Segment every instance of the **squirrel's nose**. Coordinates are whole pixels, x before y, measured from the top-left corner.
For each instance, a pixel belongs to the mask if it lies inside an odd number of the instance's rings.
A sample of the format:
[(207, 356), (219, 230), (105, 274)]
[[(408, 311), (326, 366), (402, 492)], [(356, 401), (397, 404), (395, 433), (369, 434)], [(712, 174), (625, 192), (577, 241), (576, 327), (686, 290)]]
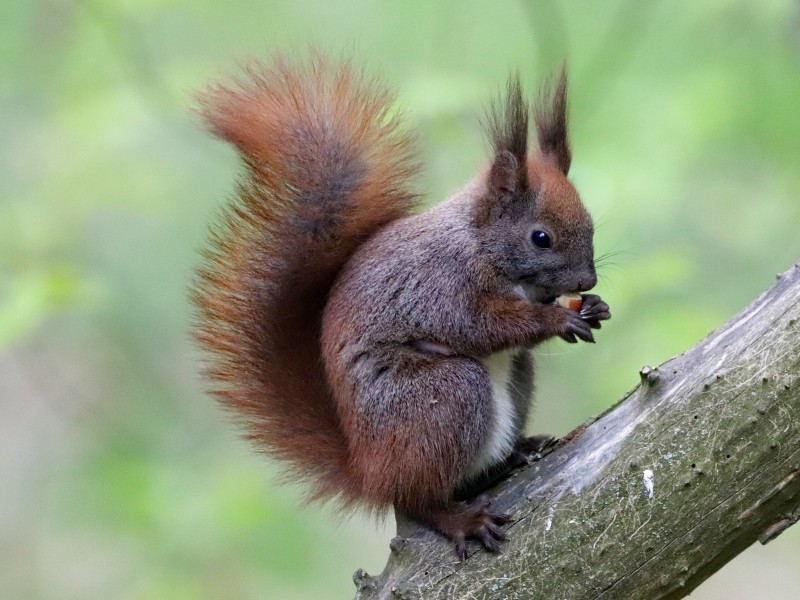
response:
[(586, 291), (592, 289), (597, 283), (597, 277), (594, 268), (578, 280), (578, 291)]

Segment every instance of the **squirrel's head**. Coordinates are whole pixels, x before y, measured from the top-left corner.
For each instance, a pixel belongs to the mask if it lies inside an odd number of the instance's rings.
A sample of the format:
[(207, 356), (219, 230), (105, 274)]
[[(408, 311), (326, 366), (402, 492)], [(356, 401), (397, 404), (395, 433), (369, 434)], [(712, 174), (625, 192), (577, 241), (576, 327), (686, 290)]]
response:
[(488, 111), (488, 133), (494, 149), (492, 164), (482, 177), (472, 214), (481, 248), (481, 255), (514, 284), (522, 286), (533, 301), (547, 301), (559, 294), (590, 290), (596, 283), (593, 244), (593, 222), (573, 186), (567, 179), (571, 158), (568, 137), (566, 107), (566, 73), (563, 68), (554, 86), (546, 86), (533, 112), (538, 137), (538, 150), (528, 155), (528, 105), (523, 96), (518, 76), (510, 80), (506, 97)]

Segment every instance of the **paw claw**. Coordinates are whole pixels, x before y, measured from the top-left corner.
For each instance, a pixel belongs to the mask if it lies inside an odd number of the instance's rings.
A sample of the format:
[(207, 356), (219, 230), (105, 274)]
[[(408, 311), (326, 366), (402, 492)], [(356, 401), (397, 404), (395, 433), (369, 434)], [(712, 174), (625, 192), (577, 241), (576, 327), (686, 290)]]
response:
[(509, 513), (499, 513), (491, 515), (492, 521), (498, 525), (504, 525), (509, 523), (512, 519), (512, 515)]
[(462, 562), (467, 556), (468, 545), (466, 540), (473, 539), (480, 543), (482, 547), (491, 552), (498, 552), (502, 543), (507, 540), (508, 536), (501, 526), (507, 524), (511, 519), (511, 515), (506, 513), (494, 513), (489, 510), (490, 500), (485, 496), (481, 496), (469, 506), (448, 518), (451, 526), (440, 530), (453, 540), (456, 554)]
[(599, 328), (599, 321), (611, 319), (609, 307), (598, 295), (588, 294), (583, 296), (583, 304), (580, 313), (580, 317), (587, 321), (597, 323), (597, 326), (591, 325), (594, 328)]
[(496, 524), (490, 522), (485, 526), (488, 532), (497, 540), (502, 541), (507, 541), (508, 537), (507, 533)]
[(577, 339), (575, 337), (572, 333), (566, 333), (561, 335), (562, 339), (563, 339), (567, 342), (573, 344), (577, 343)]
[(487, 551), (493, 552), (497, 552), (499, 549), (501, 541), (490, 533), (486, 525), (485, 525), (478, 528), (475, 532), (475, 536)]
[(462, 563), (467, 557), (467, 546), (464, 533), (462, 532), (455, 532), (452, 537), (452, 541), (454, 542), (454, 546), (455, 552), (459, 559)]
[(557, 439), (552, 436), (544, 434), (541, 434), (532, 436), (520, 438), (516, 443), (508, 460), (509, 469), (515, 469), (533, 464), (536, 460), (545, 454), (547, 450), (555, 446)]

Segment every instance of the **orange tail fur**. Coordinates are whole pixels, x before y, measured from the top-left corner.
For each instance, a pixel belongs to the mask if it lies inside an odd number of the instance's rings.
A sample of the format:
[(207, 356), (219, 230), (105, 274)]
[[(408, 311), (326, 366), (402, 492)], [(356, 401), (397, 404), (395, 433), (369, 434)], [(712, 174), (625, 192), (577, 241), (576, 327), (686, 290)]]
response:
[(410, 155), (411, 138), (399, 131), (390, 93), (346, 63), (338, 64), (316, 55), (309, 62), (299, 65), (279, 56), (271, 66), (252, 64), (237, 81), (214, 85), (200, 97), (202, 116), (214, 134), (234, 145), (240, 154), (245, 168), (232, 201), (225, 208), (197, 276), (192, 298), (199, 315), (194, 334), (210, 358), (207, 372), (219, 400), (245, 422), (247, 437), (272, 456), (288, 461), (287, 478), (311, 480), (313, 499), (337, 497), (347, 505), (357, 498), (347, 470), (347, 447), (324, 374), (320, 350), (320, 322), (328, 291), (341, 268), (359, 245), (383, 225), (408, 213), (417, 200), (407, 187), (416, 169)]

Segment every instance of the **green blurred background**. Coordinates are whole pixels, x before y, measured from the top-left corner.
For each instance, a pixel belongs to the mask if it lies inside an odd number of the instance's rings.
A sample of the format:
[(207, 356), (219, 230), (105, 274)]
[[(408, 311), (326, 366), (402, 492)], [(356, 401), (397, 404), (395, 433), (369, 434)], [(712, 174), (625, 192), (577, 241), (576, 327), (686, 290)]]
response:
[[(248, 57), (268, 55), (273, 47), (303, 49), (310, 45), (361, 59), (396, 88), (419, 137), (426, 170), (420, 182), (433, 203), (463, 184), (487, 156), (478, 121), (483, 107), (512, 69), (519, 69), (529, 89), (569, 57), (572, 89), (573, 179), (597, 220), (597, 253), (614, 252), (597, 289), (611, 305), (615, 318), (599, 333), (597, 346), (551, 343), (540, 351), (540, 385), (532, 430), (562, 433), (613, 402), (635, 383), (640, 366), (660, 363), (701, 339), (735, 313), (800, 257), (800, 6), (791, 0), (674, 2), (414, 1), (361, 2), (128, 0), (10, 0), (0, 10), (0, 476), (0, 597), (34, 599), (312, 599), (352, 597), (351, 573), (360, 566), (375, 574), (383, 568), (394, 524), (355, 519), (341, 521), (328, 510), (300, 507), (300, 490), (275, 485), (275, 467), (246, 446), (198, 379), (198, 356), (189, 340), (186, 292), (212, 215), (230, 193), (237, 166), (233, 151), (205, 135), (189, 111), (192, 92)], [(693, 599), (796, 598), (800, 587), (800, 531), (797, 526), (768, 546), (752, 548), (696, 591)]]

